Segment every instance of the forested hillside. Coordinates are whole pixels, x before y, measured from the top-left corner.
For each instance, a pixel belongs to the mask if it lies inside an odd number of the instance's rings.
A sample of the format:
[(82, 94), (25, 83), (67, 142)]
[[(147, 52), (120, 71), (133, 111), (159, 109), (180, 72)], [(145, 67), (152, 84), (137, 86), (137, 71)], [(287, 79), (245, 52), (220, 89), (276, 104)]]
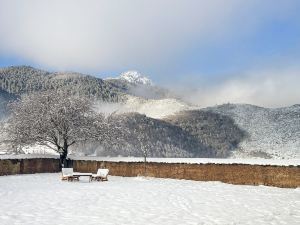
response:
[(98, 114), (104, 111), (117, 113), (122, 119), (124, 126), (128, 128), (130, 132), (124, 132), (120, 135), (115, 135), (101, 143), (91, 142), (78, 145), (74, 148), (86, 155), (93, 154), (101, 156), (141, 156), (146, 148), (148, 156), (156, 157), (249, 157), (272, 158), (294, 158), (300, 157), (300, 105), (295, 105), (290, 107), (271, 109), (243, 104), (228, 104), (202, 109), (174, 98), (169, 98), (170, 92), (153, 84), (148, 78), (134, 71), (127, 72), (116, 78), (102, 79), (87, 75), (71, 72), (49, 72), (26, 66), (0, 68), (0, 120), (8, 116), (7, 103), (29, 93), (37, 93), (48, 90), (67, 91), (70, 95), (85, 96), (95, 101), (95, 109)]
[(128, 128), (122, 135), (118, 134), (105, 141), (104, 143), (89, 143), (84, 145), (84, 148), (82, 145), (76, 146), (77, 150), (82, 149), (87, 149), (86, 154), (93, 154), (103, 156), (143, 156), (143, 151), (146, 151), (148, 156), (153, 157), (216, 157), (215, 151), (204, 145), (199, 138), (194, 136), (177, 126), (161, 120), (153, 119), (137, 113), (126, 113), (128, 114), (116, 115), (121, 119), (124, 126)]
[(215, 157), (227, 157), (231, 155), (232, 151), (236, 150), (239, 144), (247, 135), (247, 133), (236, 125), (233, 119), (227, 116), (216, 113), (210, 111), (194, 110), (184, 111), (168, 117), (164, 120), (181, 128), (192, 136), (197, 138), (206, 146), (211, 149), (213, 149)]
[(266, 108), (245, 104), (225, 104), (214, 107), (210, 107), (204, 110), (212, 111), (232, 118), (237, 126), (246, 131), (248, 135), (246, 137), (239, 145), (239, 148), (235, 151), (236, 157), (251, 157), (274, 158), (300, 158), (300, 105), (294, 105), (289, 107), (277, 108)]
[(118, 90), (106, 82), (101, 79), (90, 76), (77, 73), (73, 73), (69, 72), (65, 73), (52, 73), (26, 66), (20, 66), (18, 67), (11, 67), (0, 69), (0, 86), (2, 90), (7, 92), (11, 94), (20, 95), (35, 92), (49, 90), (61, 90), (68, 91), (70, 94), (87, 96), (91, 98), (99, 99), (105, 101), (118, 101), (122, 93)]

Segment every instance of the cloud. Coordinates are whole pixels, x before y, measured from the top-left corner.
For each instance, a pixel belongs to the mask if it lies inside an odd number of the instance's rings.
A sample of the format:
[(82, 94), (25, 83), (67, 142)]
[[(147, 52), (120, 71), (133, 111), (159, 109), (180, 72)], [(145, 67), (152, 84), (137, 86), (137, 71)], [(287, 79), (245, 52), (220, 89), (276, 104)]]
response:
[[(213, 0), (209, 1), (199, 0), (105, 0), (74, 1), (70, 0), (0, 0), (0, 56), (10, 56), (24, 59), (28, 62), (55, 70), (77, 70), (86, 72), (105, 71), (120, 71), (130, 68), (136, 68), (142, 70), (149, 67), (151, 71), (159, 71), (163, 67), (162, 73), (175, 72), (168, 67), (178, 68), (181, 53), (195, 44), (203, 46), (207, 45), (226, 46), (227, 40), (231, 41), (244, 36), (250, 36), (261, 29), (265, 23), (293, 18), (294, 13), (298, 13), (295, 6), (300, 4), (298, 0), (278, 0), (275, 5), (273, 0)], [(185, 98), (194, 103), (204, 106), (229, 102), (248, 103), (273, 107), (299, 103), (300, 94), (297, 85), (300, 81), (299, 68), (290, 67), (279, 70), (271, 69), (255, 70), (244, 72), (236, 76), (225, 76), (221, 79), (211, 81), (208, 85), (195, 82), (198, 86), (192, 91), (190, 87), (183, 90)], [(159, 74), (169, 81), (173, 82), (172, 76)], [(197, 78), (208, 77), (201, 74)]]
[(122, 70), (129, 67), (142, 68), (149, 66), (158, 67), (177, 55), (192, 42), (218, 41), (245, 33), (255, 31), (261, 22), (266, 20), (270, 15), (283, 16), (288, 14), (292, 0), (280, 0), (275, 2), (268, 0), (264, 1), (258, 0), (241, 1), (237, 0), (214, 0), (210, 1), (192, 0), (187, 1), (175, 0), (124, 0), (120, 1), (114, 0), (91, 0), (87, 1), (57, 0), (46, 1), (42, 0), (0, 0), (0, 55), (11, 55), (24, 58), (36, 64), (56, 69), (89, 70)]
[(220, 104), (229, 103), (244, 103), (267, 107), (282, 107), (300, 103), (300, 91), (299, 87), (300, 79), (300, 66), (287, 66), (287, 67), (279, 69), (280, 68), (255, 70), (246, 72), (241, 76), (230, 77), (217, 84), (199, 87), (190, 91), (186, 89), (180, 92), (184, 99), (194, 104), (204, 107)]

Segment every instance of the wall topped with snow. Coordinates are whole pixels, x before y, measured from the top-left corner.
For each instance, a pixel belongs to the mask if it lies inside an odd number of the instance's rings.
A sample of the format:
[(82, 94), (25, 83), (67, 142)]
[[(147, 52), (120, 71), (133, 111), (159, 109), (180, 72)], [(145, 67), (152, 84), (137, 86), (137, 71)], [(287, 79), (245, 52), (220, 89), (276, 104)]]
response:
[(73, 167), (75, 171), (95, 173), (98, 168), (108, 168), (110, 172), (110, 175), (127, 177), (144, 176), (163, 178), (182, 179), (200, 181), (220, 181), (226, 183), (244, 185), (262, 185), (289, 188), (295, 188), (300, 187), (299, 172), (300, 174), (300, 166), (249, 165), (237, 164), (199, 164), (175, 163), (149, 162), (145, 164), (142, 162), (124, 162), (102, 161), (80, 160), (73, 160)]
[(0, 155), (0, 160), (3, 159), (29, 159), (44, 158), (42, 159), (48, 158), (55, 159), (59, 159), (59, 155), (57, 154), (58, 155), (46, 154), (20, 154), (16, 155), (10, 154), (2, 154), (4, 155)]
[[(283, 160), (275, 159), (238, 159), (204, 158), (147, 158), (147, 162), (168, 163), (176, 163), (199, 164), (235, 164), (258, 165), (266, 165), (287, 166), (300, 166), (300, 159), (281, 159)], [(70, 159), (77, 160), (93, 160), (98, 161), (119, 162), (144, 162), (144, 158), (138, 157), (102, 157), (82, 156), (70, 156)]]
[[(257, 165), (292, 166), (300, 166), (300, 159), (241, 159), (216, 158), (147, 158), (147, 162), (170, 163), (176, 163), (199, 164), (236, 164)], [(74, 156), (70, 155), (68, 159), (77, 160), (89, 160), (115, 162), (144, 162), (144, 158), (140, 157), (106, 157), (84, 156)], [(27, 159), (44, 158), (59, 159), (59, 155), (47, 154), (20, 154), (16, 155), (0, 155), (0, 159)]]
[[(108, 168), (110, 171), (110, 175), (130, 177), (137, 176), (146, 176), (163, 178), (183, 179), (201, 181), (219, 181), (234, 184), (257, 185), (263, 185), (290, 188), (295, 188), (300, 187), (300, 182), (299, 178), (300, 170), (299, 162), (284, 162), (266, 161), (248, 162), (235, 160), (213, 159), (158, 159), (150, 158), (145, 165), (142, 158), (124, 158), (118, 157), (114, 158), (104, 157), (100, 158), (94, 157), (71, 157), (68, 165), (73, 165), (75, 172), (87, 172), (96, 173), (98, 168)], [(51, 173), (60, 171), (59, 160), (57, 156), (45, 156), (42, 159), (40, 155), (20, 155), (18, 156), (1, 156), (0, 163), (0, 175), (26, 174), (37, 173)], [(27, 158), (31, 156), (37, 158)]]

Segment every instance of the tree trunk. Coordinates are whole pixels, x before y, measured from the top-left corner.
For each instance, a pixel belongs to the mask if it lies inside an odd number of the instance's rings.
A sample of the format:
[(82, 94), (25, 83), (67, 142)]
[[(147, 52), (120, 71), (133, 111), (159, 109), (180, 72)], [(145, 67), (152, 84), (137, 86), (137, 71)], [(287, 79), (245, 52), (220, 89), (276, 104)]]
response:
[(61, 168), (68, 167), (66, 159), (68, 154), (68, 147), (66, 139), (64, 142), (64, 146), (62, 150), (63, 150), (61, 154), (60, 155), (60, 162)]
[(144, 149), (143, 153), (144, 157), (144, 176), (147, 176), (146, 166), (147, 160), (147, 153)]
[(63, 168), (65, 167), (64, 162), (65, 160), (65, 156), (62, 152), (60, 155), (60, 167)]

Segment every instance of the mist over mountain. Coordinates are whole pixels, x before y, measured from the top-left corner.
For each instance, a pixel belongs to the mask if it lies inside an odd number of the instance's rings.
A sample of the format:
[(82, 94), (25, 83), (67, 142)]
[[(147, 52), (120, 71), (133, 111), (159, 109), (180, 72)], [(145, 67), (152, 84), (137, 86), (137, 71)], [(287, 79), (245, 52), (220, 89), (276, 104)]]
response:
[(155, 85), (149, 78), (144, 75), (143, 75), (137, 71), (126, 71), (128, 72), (121, 73), (118, 77), (114, 78), (108, 78), (104, 80), (117, 89), (119, 89), (128, 94), (131, 95), (143, 98), (150, 99), (161, 99), (173, 97), (169, 90), (166, 89)]
[(153, 84), (153, 82), (147, 77), (141, 74), (140, 72), (136, 71), (129, 71), (121, 73), (121, 74), (118, 79), (129, 82), (130, 83), (138, 85), (145, 85), (152, 86)]
[(148, 156), (157, 157), (245, 157), (272, 158), (300, 158), (300, 106), (296, 105), (289, 107), (272, 109), (243, 104), (226, 104), (202, 109), (197, 106), (189, 104), (177, 98), (168, 90), (155, 85), (150, 79), (138, 72), (134, 71), (125, 72), (113, 78), (102, 79), (84, 74), (72, 72), (49, 72), (26, 66), (0, 68), (0, 120), (10, 115), (7, 109), (7, 103), (27, 94), (49, 90), (65, 90), (71, 95), (87, 96), (95, 102), (95, 110), (99, 112), (110, 113), (114, 112), (121, 117), (124, 124), (131, 132), (123, 134), (124, 138), (115, 137), (102, 143), (91, 142), (79, 144), (72, 149), (84, 155), (111, 156), (143, 156), (142, 149), (147, 148)]

